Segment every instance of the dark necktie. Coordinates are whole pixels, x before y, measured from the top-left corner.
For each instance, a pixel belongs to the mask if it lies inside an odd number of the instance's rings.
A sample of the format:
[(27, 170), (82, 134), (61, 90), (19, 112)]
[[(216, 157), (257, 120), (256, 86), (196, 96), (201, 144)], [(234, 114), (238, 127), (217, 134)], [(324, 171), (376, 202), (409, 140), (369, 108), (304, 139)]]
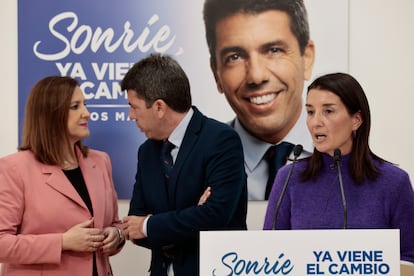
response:
[(164, 142), (163, 143), (161, 151), (161, 159), (163, 166), (164, 171), (164, 175), (165, 183), (168, 184), (169, 178), (170, 178), (173, 167), (173, 160), (171, 154), (171, 150), (176, 146), (167, 140)]
[(281, 144), (270, 146), (265, 155), (265, 159), (268, 163), (269, 169), (269, 174), (265, 194), (265, 200), (267, 200), (270, 194), (273, 183), (277, 172), (279, 168), (286, 164), (288, 158), (294, 146), (293, 144), (286, 142), (279, 143)]

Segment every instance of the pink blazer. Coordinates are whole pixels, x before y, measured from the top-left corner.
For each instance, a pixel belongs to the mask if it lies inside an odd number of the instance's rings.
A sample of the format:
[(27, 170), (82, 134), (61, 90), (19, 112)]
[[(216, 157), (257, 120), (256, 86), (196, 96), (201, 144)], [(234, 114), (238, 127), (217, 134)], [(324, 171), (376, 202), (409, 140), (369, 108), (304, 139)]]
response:
[[(93, 255), (89, 253), (83, 253), (61, 250), (62, 234), (74, 225), (90, 219), (90, 214), (87, 207), (75, 189), (58, 166), (45, 165), (37, 161), (31, 151), (21, 151), (0, 159), (0, 263), (3, 263), (0, 275), (5, 276), (47, 275), (54, 276), (91, 276)], [(89, 192), (94, 212), (94, 226), (100, 228), (119, 225), (117, 198), (112, 179), (112, 170), (109, 157), (106, 153), (94, 150), (89, 150), (88, 158), (83, 158), (78, 150), (79, 164)], [(97, 266), (99, 275), (112, 275), (108, 256), (97, 251)]]

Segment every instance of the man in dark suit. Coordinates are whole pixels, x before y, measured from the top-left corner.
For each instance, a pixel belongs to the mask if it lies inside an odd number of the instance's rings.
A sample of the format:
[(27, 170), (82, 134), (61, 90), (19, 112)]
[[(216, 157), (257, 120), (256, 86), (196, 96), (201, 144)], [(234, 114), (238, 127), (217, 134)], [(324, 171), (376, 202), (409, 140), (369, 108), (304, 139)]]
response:
[[(175, 60), (168, 56), (153, 54), (137, 63), (128, 71), (121, 83), (122, 90), (126, 90), (130, 107), (129, 116), (145, 134), (148, 138), (140, 147), (138, 153), (138, 165), (135, 183), (128, 216), (123, 219), (123, 228), (127, 238), (139, 245), (151, 249), (152, 258), (150, 270), (152, 276), (163, 275), (187, 276), (199, 274), (199, 231), (212, 230), (246, 230), (247, 196), (247, 187), (242, 146), (239, 136), (230, 126), (206, 117), (195, 107), (191, 105), (190, 85), (186, 74)], [(172, 144), (170, 153), (162, 154), (162, 150), (166, 144)]]

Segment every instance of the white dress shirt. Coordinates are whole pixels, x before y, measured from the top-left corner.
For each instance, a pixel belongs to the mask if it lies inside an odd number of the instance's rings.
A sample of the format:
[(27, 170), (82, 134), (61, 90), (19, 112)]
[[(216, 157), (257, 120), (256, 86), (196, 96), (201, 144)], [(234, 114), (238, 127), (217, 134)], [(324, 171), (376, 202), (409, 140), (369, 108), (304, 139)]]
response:
[[(245, 168), (247, 176), (248, 192), (248, 200), (264, 200), (265, 196), (266, 185), (268, 177), (268, 165), (266, 161), (263, 157), (267, 150), (271, 144), (258, 139), (247, 132), (236, 118), (234, 121), (234, 128), (238, 133), (241, 139), (243, 147), (245, 162)], [(281, 141), (279, 143), (283, 141), (289, 142), (295, 145), (300, 144), (303, 146), (304, 150), (300, 157), (308, 156), (313, 150), (313, 146), (311, 138), (306, 125), (306, 109), (303, 108), (300, 116), (297, 122), (285, 138)]]

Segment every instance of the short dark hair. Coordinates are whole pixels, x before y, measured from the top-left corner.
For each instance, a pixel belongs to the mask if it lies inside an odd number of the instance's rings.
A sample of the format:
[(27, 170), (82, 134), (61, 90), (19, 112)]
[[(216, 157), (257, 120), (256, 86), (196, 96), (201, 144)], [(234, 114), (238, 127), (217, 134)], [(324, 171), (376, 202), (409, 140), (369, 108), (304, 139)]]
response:
[(121, 83), (121, 89), (123, 90), (133, 89), (137, 94), (137, 96), (145, 101), (148, 108), (152, 106), (157, 99), (161, 99), (165, 101), (168, 106), (177, 112), (183, 113), (187, 111), (191, 108), (191, 99), (190, 84), (187, 76), (177, 61), (170, 56), (158, 54), (151, 54), (151, 55), (134, 64), (126, 74)]
[(216, 65), (216, 58), (215, 54), (216, 42), (216, 26), (220, 20), (237, 13), (256, 14), (271, 10), (278, 10), (286, 13), (290, 19), (290, 26), (291, 30), (298, 42), (301, 54), (303, 55), (307, 44), (310, 38), (308, 19), (307, 12), (303, 0), (206, 0), (204, 4), (203, 14), (206, 34), (206, 38), (212, 62)]
[[(22, 144), (18, 150), (31, 150), (39, 161), (46, 164), (55, 165), (61, 165), (65, 162), (63, 154), (66, 150), (62, 148), (67, 146), (69, 150), (73, 150), (69, 141), (68, 119), (71, 101), (75, 88), (79, 85), (77, 81), (71, 77), (61, 76), (48, 76), (37, 82), (33, 87), (28, 97), (26, 105), (22, 139)], [(79, 140), (76, 144), (80, 149), (83, 154), (86, 158), (88, 149)]]
[[(362, 124), (354, 134), (351, 152), (351, 156), (349, 163), (350, 172), (354, 180), (359, 183), (366, 179), (374, 180), (379, 175), (379, 171), (373, 163), (372, 158), (384, 162), (385, 160), (374, 154), (369, 147), (369, 137), (371, 125), (371, 119), (370, 110), (367, 98), (362, 87), (356, 79), (350, 75), (345, 73), (334, 73), (324, 75), (316, 79), (308, 86), (307, 93), (312, 89), (317, 89), (326, 90), (338, 96), (350, 115), (360, 112), (362, 120)], [(310, 159), (309, 165), (303, 175), (305, 179), (316, 177), (322, 165), (322, 157), (320, 152), (315, 149)]]

